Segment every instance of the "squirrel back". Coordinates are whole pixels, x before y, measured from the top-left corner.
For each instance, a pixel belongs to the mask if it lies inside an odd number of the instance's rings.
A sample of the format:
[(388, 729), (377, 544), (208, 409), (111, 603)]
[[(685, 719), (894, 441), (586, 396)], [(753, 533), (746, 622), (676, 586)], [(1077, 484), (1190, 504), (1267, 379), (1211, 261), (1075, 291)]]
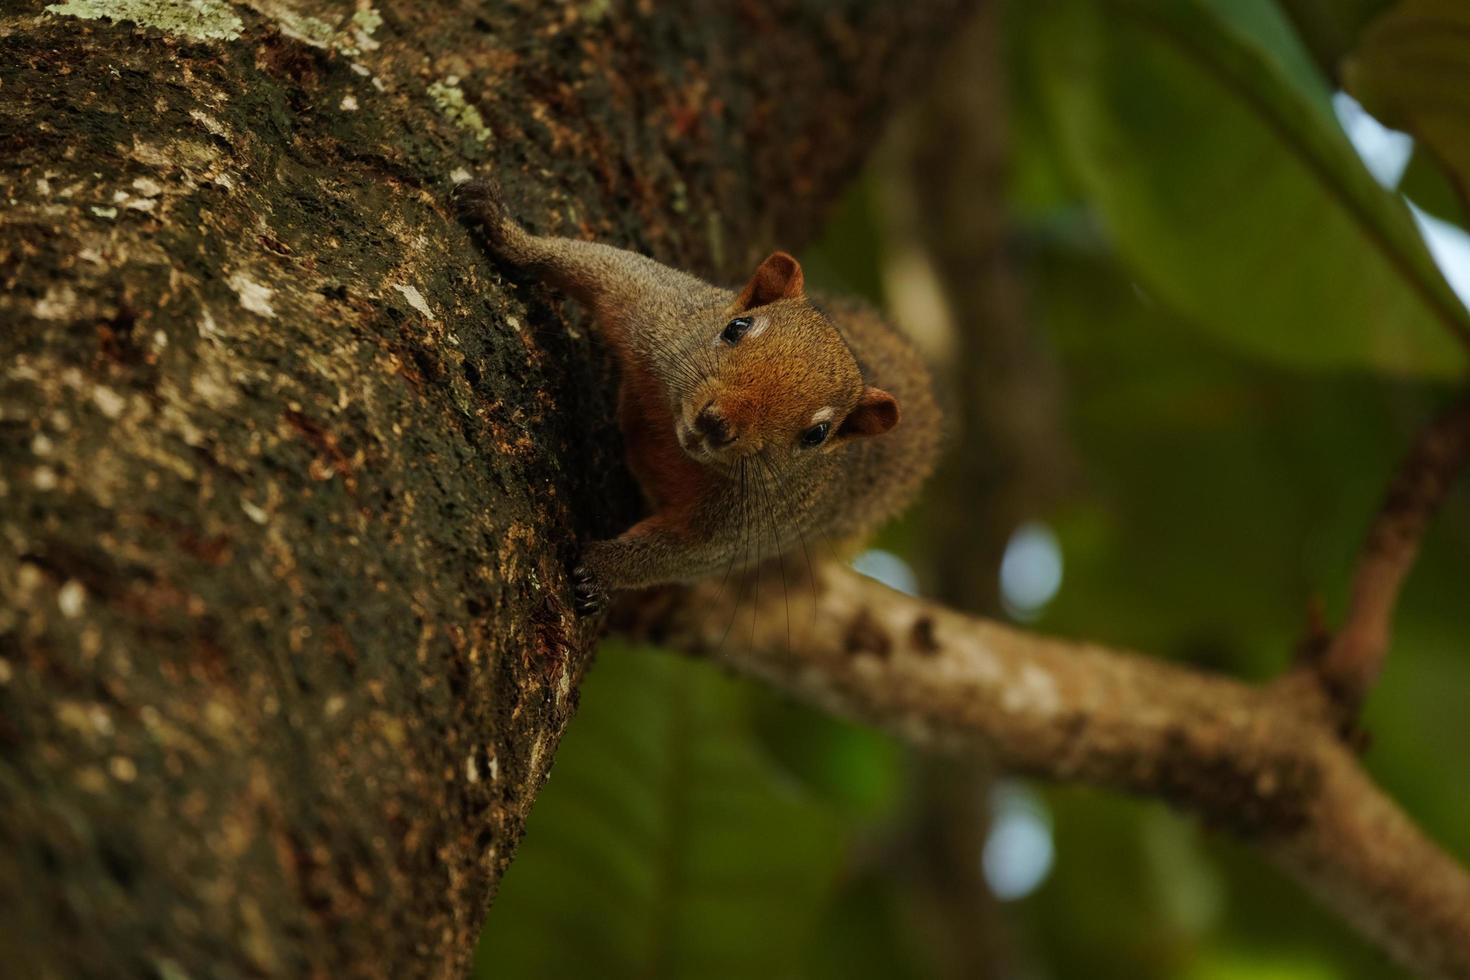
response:
[(823, 296), (818, 300), (849, 344), (866, 382), (890, 392), (901, 407), (901, 423), (883, 438), (855, 442), (850, 448), (840, 478), (848, 484), (847, 506), (836, 508), (831, 534), (841, 542), (864, 537), (910, 505), (934, 467), (942, 445), (943, 421), (930, 370), (911, 341), (872, 307), (855, 299)]

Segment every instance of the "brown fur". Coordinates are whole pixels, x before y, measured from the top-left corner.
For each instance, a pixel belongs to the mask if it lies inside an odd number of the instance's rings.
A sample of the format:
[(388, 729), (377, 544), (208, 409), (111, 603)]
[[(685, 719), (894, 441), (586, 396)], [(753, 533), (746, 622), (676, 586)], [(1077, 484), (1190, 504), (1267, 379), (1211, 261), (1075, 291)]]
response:
[[(782, 251), (766, 258), (739, 292), (720, 288), (631, 252), (596, 243), (530, 235), (507, 215), (492, 184), (471, 181), (456, 192), (459, 211), (498, 257), (530, 270), (591, 308), (621, 367), (620, 419), (631, 468), (643, 489), (652, 514), (615, 539), (589, 544), (576, 572), (578, 600), (586, 608), (597, 608), (605, 591), (695, 580), (770, 559), (808, 541), (844, 541), (867, 532), (905, 507), (931, 469), (938, 449), (940, 419), (927, 370), (907, 340), (870, 309), (850, 301), (836, 300), (825, 313), (807, 299), (800, 263)], [(725, 328), (740, 317), (747, 331), (731, 344)], [(824, 420), (827, 436), (815, 447), (802, 442)]]
[(675, 434), (673, 416), (666, 404), (660, 384), (643, 366), (636, 364), (624, 364), (620, 395), (619, 418), (630, 468), (655, 511), (668, 514), (680, 525), (688, 523), (699, 500), (709, 492), (713, 475), (681, 449)]

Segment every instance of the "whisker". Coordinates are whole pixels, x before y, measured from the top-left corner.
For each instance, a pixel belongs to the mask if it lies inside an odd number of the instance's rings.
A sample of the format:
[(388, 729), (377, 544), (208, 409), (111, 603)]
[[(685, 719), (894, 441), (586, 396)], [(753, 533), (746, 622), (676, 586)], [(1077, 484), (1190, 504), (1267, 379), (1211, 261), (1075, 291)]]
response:
[(676, 347), (672, 342), (652, 340), (648, 342), (651, 353), (656, 356), (657, 362), (665, 366), (671, 377), (665, 380), (683, 383), (673, 385), (684, 395), (689, 394), (703, 382), (698, 365), (695, 365), (687, 350)]
[[(732, 547), (729, 560), (726, 565), (719, 587), (719, 595), (723, 597), (732, 572), (735, 567), (739, 552)], [(739, 494), (743, 495), (745, 486), (745, 468), (743, 460), (738, 469)]]
[[(785, 495), (788, 509), (794, 514), (793, 526), (797, 533), (801, 546), (808, 572), (809, 581), (812, 592), (812, 619), (811, 626), (815, 624), (818, 603), (817, 584), (814, 567), (802, 527), (804, 511), (792, 497), (778, 470), (767, 461), (762, 460), (763, 466), (779, 486), (781, 493)], [(819, 533), (824, 533), (818, 528)]]
[[(760, 568), (762, 560), (762, 553), (759, 528), (757, 525), (755, 534), (756, 548), (756, 560), (751, 567), (753, 580), (753, 591), (751, 625), (748, 647), (753, 653), (758, 610), (760, 598)], [(747, 521), (747, 523), (754, 525), (755, 521)]]
[[(743, 457), (738, 467), (739, 487), (738, 499), (740, 503), (740, 524), (742, 531), (742, 548), (740, 554), (742, 562), (749, 551), (750, 523), (747, 519), (746, 510), (747, 484), (747, 467)], [(739, 584), (738, 594), (732, 604), (731, 616), (723, 633), (716, 653), (721, 652), (737, 617), (740, 604), (744, 601), (746, 589), (746, 579), (742, 577)], [(732, 569), (734, 566), (734, 558), (732, 554)]]
[[(783, 550), (774, 510), (771, 505), (771, 491), (773, 490), (768, 481), (762, 480), (760, 484), (761, 495), (767, 520), (772, 532), (776, 557), (780, 570), (783, 589), (783, 601), (785, 606), (787, 651), (791, 651), (791, 628), (789, 602), (789, 591)], [(754, 457), (766, 474), (771, 476), (772, 470), (767, 460), (759, 452)]]
[(672, 338), (648, 337), (643, 341), (651, 352), (665, 356), (670, 363), (672, 369), (689, 378), (697, 378), (698, 370), (691, 357), (688, 348), (679, 344)]

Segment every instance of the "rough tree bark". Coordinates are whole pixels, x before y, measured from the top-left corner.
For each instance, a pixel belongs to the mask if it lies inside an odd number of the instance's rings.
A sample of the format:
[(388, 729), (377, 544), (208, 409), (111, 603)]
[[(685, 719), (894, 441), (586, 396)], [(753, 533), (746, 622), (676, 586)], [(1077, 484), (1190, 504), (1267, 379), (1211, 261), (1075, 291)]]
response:
[(616, 530), (636, 509), (609, 416), (608, 368), (596, 348), (537, 286), (507, 280), (448, 218), (442, 199), (456, 169), (494, 169), (521, 214), (538, 230), (595, 235), (728, 280), (770, 244), (799, 245), (871, 142), (887, 104), (913, 85), (962, 1), (673, 5), (641, 3), (420, 4), (417, 0), (4, 0), (0, 17), (0, 717), (0, 961), (17, 976), (455, 975), (463, 966), (571, 710), (595, 635), (571, 615), (563, 570), (582, 536)]

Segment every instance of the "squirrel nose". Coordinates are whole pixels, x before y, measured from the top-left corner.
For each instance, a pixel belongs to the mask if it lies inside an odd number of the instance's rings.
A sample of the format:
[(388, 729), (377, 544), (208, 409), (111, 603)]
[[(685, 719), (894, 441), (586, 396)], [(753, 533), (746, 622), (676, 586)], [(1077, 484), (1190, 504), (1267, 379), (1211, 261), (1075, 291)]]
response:
[(697, 416), (694, 423), (695, 427), (705, 438), (709, 444), (717, 448), (727, 445), (735, 439), (730, 427), (712, 401), (704, 406)]

